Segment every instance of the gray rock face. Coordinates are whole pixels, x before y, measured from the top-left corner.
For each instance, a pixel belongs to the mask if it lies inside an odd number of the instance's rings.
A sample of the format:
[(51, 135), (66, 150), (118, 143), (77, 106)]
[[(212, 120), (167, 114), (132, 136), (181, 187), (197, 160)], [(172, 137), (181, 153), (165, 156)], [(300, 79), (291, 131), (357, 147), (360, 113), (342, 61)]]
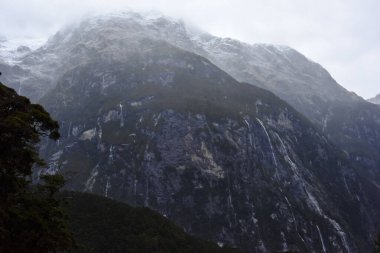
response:
[(322, 131), (338, 146), (350, 155), (352, 160), (365, 170), (368, 177), (380, 182), (380, 111), (378, 107), (366, 101), (353, 93), (349, 92), (342, 87), (331, 77), (329, 73), (318, 64), (311, 61), (293, 49), (283, 46), (260, 44), (249, 45), (232, 39), (222, 39), (206, 34), (199, 34), (192, 38), (196, 46), (188, 47), (182, 43), (177, 43), (182, 47), (204, 56), (238, 80), (250, 83), (271, 91), (294, 107), (306, 117)]
[(239, 83), (205, 59), (162, 42), (144, 40), (138, 53), (130, 54), (123, 62), (120, 58), (107, 62), (95, 60), (65, 73), (59, 81), (57, 87), (48, 93), (41, 101), (55, 117), (60, 120), (62, 138), (58, 144), (47, 143), (41, 148), (49, 163), (48, 173), (60, 171), (69, 177), (67, 188), (95, 193), (134, 204), (153, 208), (183, 227), (187, 232), (218, 243), (237, 247), (253, 252), (270, 252), (276, 250), (298, 250), (302, 252), (359, 252), (370, 248), (369, 234), (376, 229), (379, 200), (370, 196), (379, 192), (376, 186), (359, 175), (341, 152), (307, 121), (288, 105), (269, 92), (247, 84)]
[(239, 81), (246, 82), (270, 90), (286, 101), (316, 125), (337, 145), (350, 154), (353, 161), (359, 162), (361, 167), (365, 167), (370, 177), (374, 177), (380, 180), (380, 110), (356, 95), (349, 92), (335, 82), (328, 72), (318, 64), (311, 61), (290, 47), (261, 44), (250, 45), (236, 40), (219, 38), (195, 29), (191, 29), (182, 22), (157, 15), (144, 16), (137, 13), (125, 13), (89, 18), (59, 31), (42, 47), (20, 58), (16, 67), (26, 73), (22, 75), (14, 75), (13, 70), (8, 73), (12, 66), (5, 67), (3, 75), (9, 85), (32, 99), (37, 100), (56, 85), (57, 81), (64, 72), (98, 58), (104, 61), (121, 60), (128, 58), (131, 53), (141, 51), (141, 43), (146, 39), (158, 41), (165, 41), (173, 45), (205, 57)]
[[(380, 148), (379, 115), (372, 105), (341, 88), (322, 67), (310, 61), (293, 49), (264, 44), (248, 45), (234, 40), (217, 38), (199, 31), (189, 30), (183, 23), (160, 17), (146, 17), (133, 13), (91, 18), (62, 30), (52, 37), (46, 45), (21, 57), (16, 65), (3, 64), (4, 75), (11, 86), (35, 100), (39, 99), (60, 122), (62, 138), (58, 144), (45, 143), (42, 150), (49, 163), (48, 173), (63, 172), (69, 177), (68, 188), (96, 193), (137, 205), (149, 206), (175, 221), (190, 233), (223, 244), (240, 247), (251, 252), (269, 252), (275, 250), (298, 250), (302, 252), (368, 252), (378, 228), (380, 208), (377, 152)], [(273, 94), (250, 85), (238, 82), (219, 68), (236, 78), (269, 89), (292, 105), (319, 127), (314, 127), (302, 116)], [(323, 132), (347, 152), (343, 153), (325, 138)]]
[(371, 103), (380, 105), (380, 94), (378, 94), (378, 95), (372, 98), (367, 100), (367, 101)]

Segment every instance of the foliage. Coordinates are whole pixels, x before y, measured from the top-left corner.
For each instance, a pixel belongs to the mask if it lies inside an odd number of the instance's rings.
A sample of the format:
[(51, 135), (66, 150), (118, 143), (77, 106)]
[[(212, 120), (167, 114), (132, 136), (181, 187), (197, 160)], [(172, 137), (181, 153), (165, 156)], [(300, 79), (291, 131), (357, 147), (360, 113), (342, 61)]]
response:
[(147, 208), (135, 207), (103, 197), (84, 193), (72, 193), (65, 193), (64, 196), (69, 199), (69, 212), (71, 228), (77, 240), (83, 246), (76, 252), (90, 252), (94, 253), (107, 252), (132, 252), (137, 253), (141, 252), (160, 253), (186, 253), (239, 253), (239, 250), (219, 247), (213, 243), (204, 241), (187, 235), (184, 231), (168, 220), (157, 213)]
[(4, 253), (13, 252), (37, 252), (41, 253), (61, 251), (75, 245), (74, 241), (67, 227), (67, 218), (62, 208), (62, 204), (55, 196), (64, 183), (62, 175), (45, 175), (41, 177), (42, 184), (32, 185), (31, 181), (32, 169), (33, 165), (44, 165), (43, 160), (39, 157), (36, 145), (42, 137), (46, 136), (54, 140), (59, 138), (58, 123), (50, 118), (49, 114), (39, 104), (32, 104), (27, 98), (20, 96), (13, 90), (0, 83), (0, 213), (0, 252)]
[(375, 242), (375, 246), (374, 253), (380, 253), (380, 233), (379, 233)]

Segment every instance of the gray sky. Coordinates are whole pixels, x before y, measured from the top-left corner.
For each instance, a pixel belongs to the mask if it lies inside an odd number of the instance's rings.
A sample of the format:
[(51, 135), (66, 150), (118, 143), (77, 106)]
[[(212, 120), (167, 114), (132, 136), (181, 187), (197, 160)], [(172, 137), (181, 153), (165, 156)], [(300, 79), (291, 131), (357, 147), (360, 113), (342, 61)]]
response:
[(296, 49), (311, 59), (323, 65), (342, 86), (366, 98), (371, 97), (380, 92), (380, 0), (223, 0), (74, 0), (0, 0), (0, 34), (9, 38), (27, 37), (32, 38), (44, 38), (52, 34), (66, 23), (79, 18), (83, 15), (94, 12), (106, 12), (128, 8), (136, 10), (157, 10), (171, 16), (182, 18), (206, 31), (218, 36), (235, 38), (250, 43), (262, 42), (288, 45)]

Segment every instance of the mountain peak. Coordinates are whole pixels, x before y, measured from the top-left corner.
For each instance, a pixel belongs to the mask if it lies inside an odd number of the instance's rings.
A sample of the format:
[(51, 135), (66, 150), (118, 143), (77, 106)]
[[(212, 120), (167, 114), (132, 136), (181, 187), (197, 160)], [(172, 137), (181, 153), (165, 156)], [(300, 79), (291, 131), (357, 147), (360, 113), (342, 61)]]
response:
[(375, 104), (379, 104), (380, 106), (380, 94), (377, 94), (376, 96), (367, 100), (367, 101)]
[[(39, 100), (60, 123), (62, 136), (59, 143), (43, 145), (41, 150), (49, 164), (48, 172), (60, 170), (74, 176), (68, 179), (68, 188), (91, 192), (156, 209), (191, 233), (220, 243), (263, 252), (270, 250), (295, 250), (305, 252), (355, 252), (355, 245), (370, 245), (371, 228), (380, 223), (377, 216), (372, 217), (361, 212), (379, 213), (378, 187), (364, 177), (366, 171), (359, 177), (347, 157), (355, 159), (355, 165), (361, 161), (371, 165), (367, 157), (355, 155), (363, 136), (368, 136), (374, 148), (378, 147), (376, 111), (361, 110), (351, 94), (336, 83), (324, 68), (290, 47), (266, 44), (250, 44), (229, 38), (222, 38), (188, 27), (183, 21), (170, 18), (155, 12), (147, 14), (126, 11), (97, 16), (89, 16), (57, 32), (45, 46), (25, 55), (15, 69), (5, 69), (4, 75), (17, 91)], [(307, 120), (286, 103), (271, 93), (253, 85), (268, 89), (290, 103), (327, 133), (337, 140), (332, 143)], [(369, 112), (362, 116), (374, 123), (364, 125), (359, 111)], [(335, 145), (339, 143), (349, 156), (345, 156)], [(334, 104), (335, 100), (346, 103)], [(365, 115), (375, 115), (372, 119)]]

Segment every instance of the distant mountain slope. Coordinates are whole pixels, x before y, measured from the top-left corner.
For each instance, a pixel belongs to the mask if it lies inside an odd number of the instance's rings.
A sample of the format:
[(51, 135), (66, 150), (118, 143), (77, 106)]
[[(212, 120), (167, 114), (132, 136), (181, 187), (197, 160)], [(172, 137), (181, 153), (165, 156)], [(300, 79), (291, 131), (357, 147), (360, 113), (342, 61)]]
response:
[(73, 252), (78, 253), (103, 253), (107, 252), (118, 253), (132, 252), (137, 253), (192, 253), (196, 252), (201, 253), (238, 253), (242, 251), (232, 249), (220, 248), (215, 244), (194, 238), (188, 235), (181, 229), (168, 220), (157, 213), (146, 208), (136, 207), (132, 207), (126, 204), (102, 197), (94, 195), (82, 193), (67, 192), (62, 195), (67, 199), (68, 206), (70, 226), (80, 247)]
[[(41, 101), (61, 125), (62, 138), (58, 145), (50, 144), (41, 148), (49, 161), (49, 172), (60, 171), (69, 174), (68, 188), (80, 191), (88, 191), (137, 205), (146, 206), (158, 211), (185, 229), (188, 233), (222, 244), (237, 247), (252, 252), (265, 252), (283, 250), (320, 251), (325, 247), (332, 252), (356, 252), (370, 248), (371, 233), (375, 232), (380, 206), (379, 199), (374, 197), (379, 191), (374, 184), (361, 177), (341, 152), (337, 149), (303, 117), (291, 107), (271, 93), (251, 85), (238, 82), (204, 58), (164, 42), (146, 38), (135, 41), (139, 50), (130, 50), (130, 43), (114, 40), (102, 49), (103, 53), (83, 64), (68, 71), (60, 78), (57, 85)], [(82, 33), (82, 38), (91, 38), (92, 32)], [(109, 55), (108, 51), (117, 53)]]
[(231, 39), (223, 39), (205, 33), (196, 35), (189, 35), (195, 45), (189, 47), (182, 43), (175, 44), (204, 56), (238, 80), (256, 85), (273, 92), (278, 96), (286, 101), (306, 117), (320, 129), (337, 145), (350, 155), (352, 160), (360, 164), (363, 169), (363, 173), (367, 173), (369, 178), (376, 178), (376, 182), (380, 182), (380, 111), (378, 107), (366, 101), (353, 93), (349, 92), (339, 85), (323, 67), (307, 58), (295, 50), (288, 47), (263, 44), (257, 44), (251, 45)]
[(380, 105), (380, 94), (378, 94), (378, 95), (372, 98), (367, 100), (367, 101), (371, 103), (378, 104)]

